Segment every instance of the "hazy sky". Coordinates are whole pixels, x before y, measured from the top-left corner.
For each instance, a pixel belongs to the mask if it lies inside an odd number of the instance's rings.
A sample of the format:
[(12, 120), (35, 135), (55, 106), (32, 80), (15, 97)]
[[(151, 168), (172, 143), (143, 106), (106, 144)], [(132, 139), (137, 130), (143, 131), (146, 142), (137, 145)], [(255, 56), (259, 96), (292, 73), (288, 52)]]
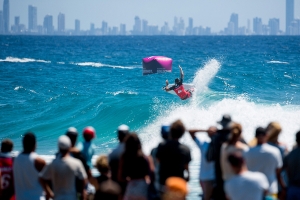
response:
[[(158, 25), (160, 28), (165, 22), (169, 22), (169, 28), (173, 27), (175, 16), (183, 18), (187, 27), (188, 23), (188, 18), (192, 17), (194, 21), (194, 26), (198, 26), (211, 27), (213, 33), (224, 29), (229, 21), (231, 13), (237, 13), (239, 16), (239, 26), (247, 26), (247, 19), (251, 19), (251, 29), (253, 29), (252, 24), (254, 16), (262, 18), (263, 24), (267, 24), (270, 18), (280, 18), (280, 29), (285, 31), (285, 0), (10, 0), (10, 24), (13, 25), (15, 16), (20, 16), (20, 23), (25, 24), (28, 28), (28, 5), (33, 5), (37, 7), (38, 25), (42, 25), (44, 16), (48, 14), (53, 16), (53, 23), (56, 30), (57, 26), (57, 17), (60, 12), (65, 14), (66, 18), (66, 29), (74, 29), (75, 25), (75, 19), (79, 19), (81, 23), (81, 30), (89, 29), (90, 23), (94, 23), (96, 28), (100, 28), (102, 21), (106, 21), (110, 27), (115, 26), (119, 27), (120, 23), (126, 23), (126, 30), (132, 30), (135, 15), (147, 20), (149, 25)], [(300, 18), (300, 0), (295, 0), (295, 18)], [(2, 11), (3, 0), (0, 0), (1, 9)]]

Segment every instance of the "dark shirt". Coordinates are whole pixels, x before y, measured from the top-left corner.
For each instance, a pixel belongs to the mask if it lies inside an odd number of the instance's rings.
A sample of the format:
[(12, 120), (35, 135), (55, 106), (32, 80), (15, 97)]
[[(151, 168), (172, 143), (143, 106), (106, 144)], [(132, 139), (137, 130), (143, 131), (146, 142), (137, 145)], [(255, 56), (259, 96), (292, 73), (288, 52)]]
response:
[(122, 174), (123, 178), (129, 177), (132, 179), (141, 179), (146, 177), (144, 176), (150, 175), (150, 169), (148, 160), (145, 156), (141, 156), (133, 157), (126, 158), (126, 156), (122, 156), (122, 158), (121, 158), (123, 163), (122, 168)]
[(159, 176), (160, 180), (160, 184), (164, 185), (167, 178), (174, 176), (184, 178), (184, 174), (185, 166), (186, 165), (191, 161), (191, 157), (190, 150), (187, 146), (182, 144), (177, 141), (173, 140), (169, 140), (159, 144), (157, 151), (156, 157), (159, 161), (160, 163)]
[(288, 177), (289, 186), (295, 186), (300, 187), (300, 147), (297, 147), (297, 148), (291, 151), (285, 158), (283, 162), (283, 168), (287, 169), (287, 173)]
[(183, 79), (181, 78), (180, 77), (179, 81), (180, 82), (174, 85), (169, 88), (171, 90), (173, 90), (179, 87), (183, 84)]

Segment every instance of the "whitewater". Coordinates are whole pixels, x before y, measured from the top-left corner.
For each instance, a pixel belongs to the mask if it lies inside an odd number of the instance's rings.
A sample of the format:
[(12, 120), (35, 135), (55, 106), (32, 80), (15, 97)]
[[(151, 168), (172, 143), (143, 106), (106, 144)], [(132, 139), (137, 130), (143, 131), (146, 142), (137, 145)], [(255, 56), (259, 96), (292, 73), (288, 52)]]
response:
[[(0, 139), (9, 138), (14, 142), (14, 150), (17, 152), (22, 150), (21, 138), (26, 131), (33, 131), (37, 137), (37, 152), (50, 161), (57, 150), (57, 138), (71, 126), (75, 126), (80, 132), (87, 126), (94, 126), (98, 134), (94, 141), (97, 148), (97, 154), (106, 154), (117, 146), (116, 128), (122, 124), (127, 124), (131, 130), (137, 132), (142, 142), (143, 151), (147, 154), (161, 142), (160, 127), (164, 124), (169, 124), (178, 119), (182, 120), (187, 129), (198, 128), (205, 129), (211, 126), (218, 126), (217, 122), (226, 114), (230, 114), (233, 120), (241, 124), (243, 128), (242, 136), (249, 142), (254, 136), (255, 129), (259, 126), (265, 126), (272, 121), (278, 121), (283, 128), (279, 140), (287, 144), (290, 150), (295, 143), (295, 133), (299, 130), (300, 104), (299, 88), (300, 84), (300, 64), (299, 51), (300, 37), (178, 37), (174, 36), (164, 37), (42, 37), (14, 36), (0, 36)], [(178, 64), (182, 66), (185, 75), (184, 82), (195, 84), (196, 90), (191, 99), (183, 101), (174, 95), (170, 95), (161, 89), (167, 79), (171, 82), (179, 76)], [(187, 132), (180, 141), (191, 147), (192, 160), (190, 164), (191, 176), (189, 187), (190, 193), (188, 199), (198, 199), (201, 192), (198, 181), (200, 152)], [(167, 56), (173, 59), (173, 68), (172, 73), (157, 74), (142, 76), (142, 58), (155, 55)], [(207, 137), (205, 133), (199, 133), (197, 137)], [(79, 140), (83, 140), (80, 133)]]

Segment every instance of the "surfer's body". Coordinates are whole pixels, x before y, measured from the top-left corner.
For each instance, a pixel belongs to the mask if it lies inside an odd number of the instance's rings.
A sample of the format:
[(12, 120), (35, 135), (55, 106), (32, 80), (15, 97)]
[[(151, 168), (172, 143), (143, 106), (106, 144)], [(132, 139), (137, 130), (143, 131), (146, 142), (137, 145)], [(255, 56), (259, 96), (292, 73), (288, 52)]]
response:
[(167, 79), (166, 81), (166, 85), (164, 89), (166, 90), (164, 91), (169, 91), (173, 90), (177, 95), (178, 96), (183, 100), (190, 98), (192, 95), (192, 94), (189, 90), (185, 90), (183, 84), (183, 82), (184, 74), (182, 69), (179, 65), (180, 73), (180, 78), (176, 78), (175, 81), (175, 85), (171, 86), (170, 88), (168, 87), (169, 83)]

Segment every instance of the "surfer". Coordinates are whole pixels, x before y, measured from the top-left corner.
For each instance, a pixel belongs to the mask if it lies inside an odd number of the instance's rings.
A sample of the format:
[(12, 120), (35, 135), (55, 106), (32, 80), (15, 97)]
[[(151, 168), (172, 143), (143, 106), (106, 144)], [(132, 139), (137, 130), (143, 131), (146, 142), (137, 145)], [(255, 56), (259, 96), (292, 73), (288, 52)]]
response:
[(183, 84), (183, 80), (184, 74), (182, 69), (180, 65), (179, 64), (180, 74), (180, 78), (176, 78), (175, 81), (175, 85), (174, 85), (169, 88), (168, 86), (169, 84), (168, 80), (166, 80), (166, 86), (164, 87), (165, 91), (169, 91), (174, 90), (174, 91), (177, 95), (178, 96), (183, 100), (190, 98), (192, 95), (191, 91), (187, 90), (185, 90)]

